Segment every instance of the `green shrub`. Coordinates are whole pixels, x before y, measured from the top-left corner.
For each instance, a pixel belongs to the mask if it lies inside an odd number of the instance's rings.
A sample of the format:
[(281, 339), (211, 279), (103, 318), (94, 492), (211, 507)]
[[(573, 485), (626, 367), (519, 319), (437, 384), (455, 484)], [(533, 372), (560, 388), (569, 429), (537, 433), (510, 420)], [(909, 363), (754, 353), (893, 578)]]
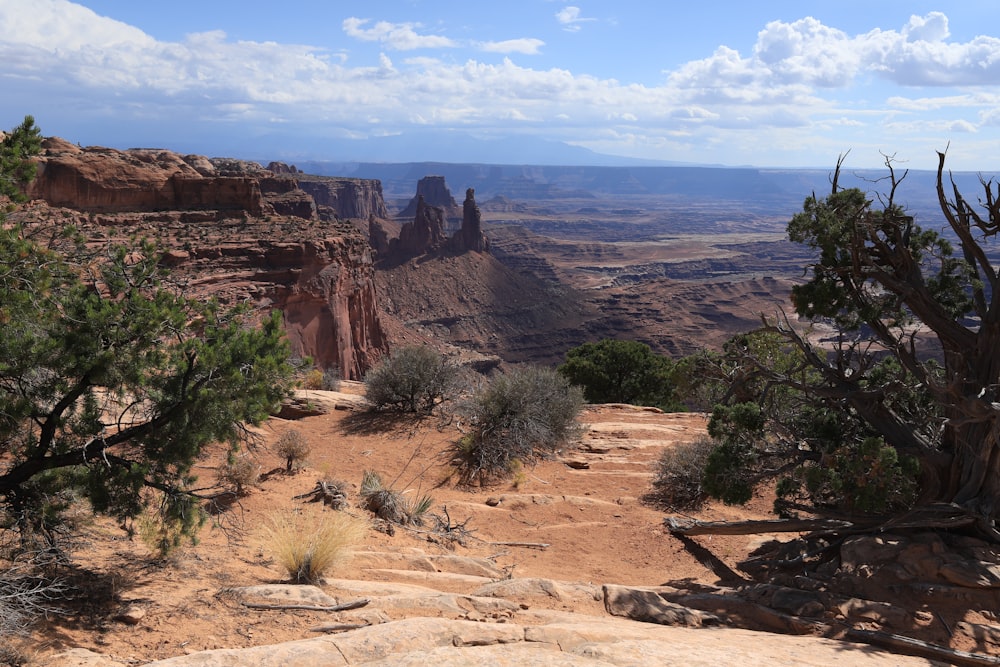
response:
[(276, 513), (268, 518), (263, 527), (263, 535), (266, 547), (274, 556), (276, 561), (295, 583), (318, 584), (331, 570), (347, 561), (351, 555), (353, 546), (362, 540), (367, 530), (367, 523), (341, 512), (324, 511), (315, 513), (289, 512)]
[(674, 364), (671, 359), (654, 353), (648, 345), (635, 341), (605, 339), (598, 342), (589, 342), (568, 351), (565, 362), (556, 369), (572, 383), (582, 387), (587, 401), (591, 403), (623, 403), (658, 407), (665, 410), (680, 410), (684, 407), (674, 398)]
[(457, 379), (457, 367), (439, 353), (425, 346), (407, 346), (401, 348), (366, 374), (364, 379), (366, 399), (377, 409), (389, 409), (404, 412), (417, 412), (430, 413), (437, 404), (451, 396)]
[(580, 428), (576, 420), (583, 404), (582, 391), (553, 370), (536, 367), (521, 367), (495, 378), (472, 397), (467, 410), (472, 429), (455, 447), (456, 463), (463, 482), (487, 482), (492, 478), (510, 475), (515, 460), (527, 464), (554, 452), (579, 436)]
[(673, 510), (685, 510), (696, 509), (703, 505), (708, 496), (703, 487), (703, 479), (710, 454), (716, 445), (709, 437), (701, 437), (693, 441), (677, 444), (664, 450), (659, 458), (653, 485), (654, 490), (648, 498), (656, 505)]
[(901, 457), (896, 450), (877, 437), (866, 437), (860, 443), (847, 441), (819, 461), (801, 465), (794, 470), (791, 476), (781, 479), (778, 484), (776, 506), (779, 510), (784, 504), (800, 502), (808, 497), (819, 504), (838, 508), (849, 512), (876, 513), (906, 510), (916, 499), (917, 480), (920, 470), (918, 461), (911, 457)]

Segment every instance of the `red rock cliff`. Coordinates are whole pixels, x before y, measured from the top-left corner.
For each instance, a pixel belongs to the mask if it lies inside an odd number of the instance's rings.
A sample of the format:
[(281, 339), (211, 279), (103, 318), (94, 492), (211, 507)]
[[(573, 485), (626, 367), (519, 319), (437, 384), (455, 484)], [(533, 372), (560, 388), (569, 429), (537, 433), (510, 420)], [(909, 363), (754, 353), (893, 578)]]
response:
[(27, 193), (30, 198), (43, 200), (51, 205), (91, 212), (155, 211), (170, 210), (201, 210), (244, 211), (256, 216), (262, 212), (262, 197), (258, 180), (247, 176), (225, 176), (212, 174), (212, 164), (199, 156), (181, 156), (169, 151), (154, 149), (134, 149), (125, 151), (96, 147), (82, 148), (60, 139), (52, 138), (44, 140), (42, 153), (38, 158), (39, 168), (37, 177), (29, 186)]
[[(388, 348), (377, 306), (372, 252), (365, 235), (349, 222), (316, 220), (294, 179), (278, 177), (254, 164), (177, 155), (168, 151), (83, 149), (58, 139), (47, 139), (38, 177), (27, 193), (35, 201), (19, 214), (29, 224), (41, 224), (48, 218), (73, 223), (96, 244), (125, 239), (135, 233), (154, 238), (165, 252), (164, 260), (194, 298), (215, 297), (226, 303), (251, 302), (266, 310), (277, 307), (282, 313), (294, 355), (311, 356), (319, 367), (338, 366), (346, 379), (359, 379)], [(384, 210), (380, 188), (368, 205)]]
[(386, 352), (387, 344), (378, 313), (370, 247), (359, 235), (302, 242), (261, 242), (261, 265), (253, 280), (269, 283), (274, 305), (282, 311), (289, 340), (295, 353), (312, 357), (315, 363), (323, 368), (338, 367), (345, 379), (361, 379), (366, 371)]
[(326, 206), (333, 210), (336, 215), (343, 219), (352, 218), (366, 221), (372, 217), (387, 219), (389, 215), (384, 200), (381, 183), (377, 180), (298, 175), (298, 184), (301, 189), (310, 194), (318, 206)]

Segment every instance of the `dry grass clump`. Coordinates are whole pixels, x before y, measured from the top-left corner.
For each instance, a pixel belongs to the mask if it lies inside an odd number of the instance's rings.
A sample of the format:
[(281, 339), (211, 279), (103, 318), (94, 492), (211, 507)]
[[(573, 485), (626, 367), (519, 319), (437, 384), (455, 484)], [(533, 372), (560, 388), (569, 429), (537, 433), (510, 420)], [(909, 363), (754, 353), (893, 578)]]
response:
[(433, 498), (426, 494), (415, 500), (408, 499), (403, 492), (397, 491), (390, 488), (386, 488), (380, 476), (377, 472), (366, 470), (363, 474), (360, 492), (363, 507), (386, 521), (402, 525), (423, 525), (424, 517), (433, 505)]
[(314, 390), (318, 390), (323, 389), (323, 379), (324, 375), (322, 369), (315, 368), (308, 371), (301, 380), (301, 385), (303, 389)]
[(311, 449), (302, 432), (296, 429), (290, 429), (281, 435), (276, 442), (274, 448), (277, 455), (286, 461), (286, 472), (300, 469), (304, 466), (306, 457), (310, 454)]
[(369, 527), (364, 521), (342, 512), (323, 512), (315, 513), (293, 512), (278, 512), (267, 518), (262, 529), (265, 545), (277, 562), (288, 574), (293, 582), (303, 584), (317, 584), (322, 582), (324, 576), (337, 567), (347, 562), (353, 553), (353, 547), (363, 539)]

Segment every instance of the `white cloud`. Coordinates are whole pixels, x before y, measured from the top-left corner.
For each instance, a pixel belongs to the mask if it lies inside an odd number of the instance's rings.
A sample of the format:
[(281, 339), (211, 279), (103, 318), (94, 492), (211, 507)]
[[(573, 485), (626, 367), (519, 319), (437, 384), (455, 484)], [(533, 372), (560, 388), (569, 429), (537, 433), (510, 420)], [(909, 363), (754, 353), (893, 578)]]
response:
[[(910, 86), (943, 86), (996, 85), (1000, 82), (1000, 39), (982, 36), (965, 43), (946, 42), (949, 35), (947, 17), (936, 11), (922, 17), (913, 16), (900, 31), (875, 30), (853, 37), (809, 17), (792, 22), (772, 21), (760, 31), (751, 55), (745, 56), (725, 46), (719, 47), (711, 57), (686, 63), (670, 74), (673, 83), (684, 88), (722, 91), (728, 88), (758, 87), (781, 91), (788, 86), (801, 85), (832, 88), (849, 87), (870, 71), (896, 84)], [(747, 99), (754, 95), (745, 91), (727, 96)]]
[(562, 25), (564, 30), (572, 32), (580, 31), (583, 23), (597, 20), (592, 18), (585, 18), (581, 16), (581, 8), (574, 6), (567, 6), (555, 14), (557, 21)]
[(412, 50), (424, 48), (453, 48), (457, 44), (452, 40), (443, 36), (418, 34), (415, 29), (422, 26), (415, 23), (394, 23), (379, 21), (369, 28), (364, 27), (371, 19), (361, 19), (354, 17), (349, 17), (343, 21), (342, 26), (345, 33), (354, 38), (364, 41), (378, 41), (390, 49), (401, 50)]
[(903, 29), (902, 34), (907, 41), (914, 42), (918, 41), (933, 42), (942, 41), (950, 35), (947, 16), (940, 12), (931, 12), (923, 17), (913, 15)]
[(32, 2), (0, 2), (0, 43), (15, 43), (40, 49), (48, 52), (73, 51), (86, 47), (117, 48), (128, 47), (147, 48), (155, 44), (155, 40), (140, 30), (127, 24), (98, 15), (90, 9), (65, 0), (36, 0)]
[(850, 38), (843, 32), (826, 26), (811, 16), (791, 23), (776, 21), (768, 23), (759, 34), (754, 50), (754, 59), (767, 69), (768, 75), (783, 83), (802, 83), (830, 87), (846, 85), (858, 71), (860, 64), (860, 56)]
[(499, 41), (479, 42), (478, 46), (482, 51), (500, 53), (519, 53), (529, 55), (534, 55), (539, 53), (541, 47), (545, 45), (545, 42), (539, 39), (531, 38), (519, 38), (514, 39)]
[[(676, 66), (657, 86), (599, 77), (562, 67), (532, 68), (480, 53), (465, 60), (429, 57), (421, 52), (391, 59), (394, 51), (463, 46), (498, 54), (538, 54), (545, 43), (533, 38), (457, 43), (446, 37), (422, 34), (419, 24), (344, 20), (343, 31), (353, 38), (375, 43), (383, 52), (362, 64), (317, 47), (232, 40), (219, 31), (188, 35), (182, 42), (161, 42), (128, 25), (104, 18), (66, 0), (0, 1), (0, 113), (35, 114), (44, 130), (46, 114), (80, 117), (109, 116), (121, 122), (136, 118), (185, 128), (209, 118), (214, 130), (226, 124), (301, 124), (330, 135), (367, 137), (374, 129), (391, 135), (414, 123), (490, 131), (511, 127), (607, 150), (616, 141), (619, 150), (655, 158), (654, 151), (686, 151), (675, 158), (723, 161), (724, 151), (752, 150), (759, 156), (767, 145), (787, 146), (787, 154), (829, 148), (833, 157), (844, 148), (844, 134), (886, 130), (885, 146), (923, 133), (936, 137), (975, 131), (1000, 125), (1000, 40), (988, 36), (953, 43), (944, 14), (913, 17), (902, 28), (849, 35), (812, 18), (765, 24), (748, 54), (722, 45), (706, 57)], [(912, 96), (865, 87), (870, 79), (915, 86)], [(587, 20), (576, 7), (567, 6), (556, 15), (564, 27), (578, 27)], [(718, 146), (719, 156), (696, 155), (707, 146)], [(25, 101), (45, 100), (45, 109), (25, 107)]]

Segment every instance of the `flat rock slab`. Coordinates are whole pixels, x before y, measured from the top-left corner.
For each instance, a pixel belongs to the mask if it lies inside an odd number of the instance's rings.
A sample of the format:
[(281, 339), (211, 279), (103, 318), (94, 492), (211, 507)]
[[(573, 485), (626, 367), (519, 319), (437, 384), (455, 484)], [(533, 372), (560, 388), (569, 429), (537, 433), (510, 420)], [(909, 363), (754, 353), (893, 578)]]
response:
[(659, 664), (704, 667), (738, 664), (742, 667), (772, 667), (776, 665), (822, 666), (842, 664), (865, 667), (912, 667), (933, 665), (927, 660), (886, 653), (867, 646), (819, 638), (779, 635), (735, 629), (697, 629), (657, 626), (598, 616), (589, 620), (579, 615), (574, 618), (536, 627), (431, 618), (413, 618), (355, 630), (344, 634), (252, 648), (209, 651), (148, 663), (152, 667), (354, 667), (493, 665), (572, 667), (618, 667)]
[(588, 584), (565, 582), (541, 578), (515, 578), (487, 583), (473, 591), (471, 595), (478, 596), (502, 598), (513, 601), (543, 598), (549, 598), (559, 601), (569, 600), (584, 601), (602, 601), (602, 592), (600, 587)]

